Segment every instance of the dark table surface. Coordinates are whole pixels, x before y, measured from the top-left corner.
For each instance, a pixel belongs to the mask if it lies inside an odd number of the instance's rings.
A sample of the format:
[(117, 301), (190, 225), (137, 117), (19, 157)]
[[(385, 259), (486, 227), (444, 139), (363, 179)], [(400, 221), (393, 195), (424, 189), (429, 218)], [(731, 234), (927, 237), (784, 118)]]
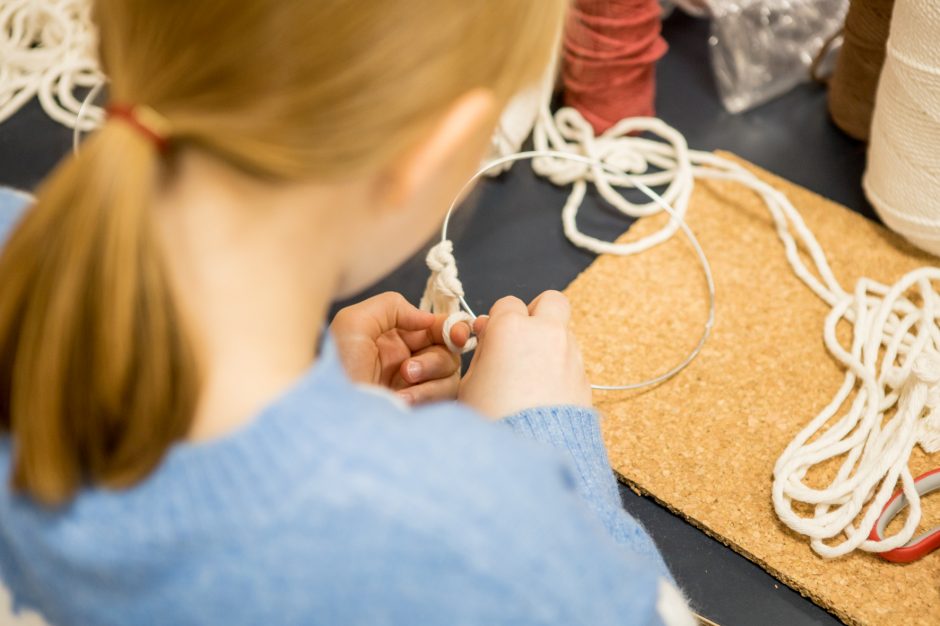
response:
[[(708, 61), (708, 23), (678, 14), (664, 22), (664, 35), (671, 48), (658, 67), (657, 114), (684, 134), (691, 147), (705, 150), (726, 149), (869, 217), (874, 217), (860, 187), (866, 148), (840, 133), (827, 118), (824, 88), (809, 83), (768, 104), (744, 114), (733, 115), (722, 110)], [(567, 192), (535, 177), (526, 163), (520, 163), (508, 174), (484, 184), (460, 214), (451, 233), (470, 305), (481, 311), (507, 293), (528, 299), (547, 288), (562, 289), (595, 259), (592, 255), (575, 248), (563, 237), (559, 213)], [(650, 500), (620, 488), (625, 508), (647, 527), (696, 611), (724, 626), (760, 624), (794, 626), (839, 623), (834, 617), (813, 605), (751, 563)], [(0, 127), (0, 183), (31, 189), (71, 147), (71, 132), (49, 120), (34, 101)], [(395, 289), (417, 302), (427, 275), (420, 253), (367, 293)], [(613, 239), (627, 228), (630, 223), (589, 199), (579, 223), (586, 232)]]

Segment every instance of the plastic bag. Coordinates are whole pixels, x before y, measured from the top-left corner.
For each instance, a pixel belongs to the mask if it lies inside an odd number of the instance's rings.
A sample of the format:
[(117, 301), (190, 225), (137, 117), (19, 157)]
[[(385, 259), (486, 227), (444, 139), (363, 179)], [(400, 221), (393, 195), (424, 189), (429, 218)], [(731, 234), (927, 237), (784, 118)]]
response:
[[(755, 107), (788, 91), (798, 84), (810, 80), (810, 69), (820, 52), (841, 29), (848, 6), (848, 0), (707, 0), (712, 18), (709, 43), (712, 63), (721, 100), (728, 111), (735, 113)], [(835, 46), (828, 46), (828, 53), (833, 55)]]

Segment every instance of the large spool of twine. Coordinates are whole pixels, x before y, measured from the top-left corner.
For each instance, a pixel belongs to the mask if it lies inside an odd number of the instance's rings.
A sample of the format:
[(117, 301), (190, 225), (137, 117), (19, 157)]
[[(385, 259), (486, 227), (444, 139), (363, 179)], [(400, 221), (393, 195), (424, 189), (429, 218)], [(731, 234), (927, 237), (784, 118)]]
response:
[(654, 116), (655, 62), (666, 53), (667, 45), (660, 35), (662, 9), (658, 0), (576, 0), (570, 12), (563, 46), (564, 105), (576, 108), (599, 135), (623, 118)]
[(894, 0), (852, 0), (846, 19), (843, 37), (843, 42), (829, 86), (829, 112), (835, 124), (852, 137), (868, 141), (878, 79), (885, 59), (885, 48), (888, 37)]
[(940, 254), (940, 43), (940, 4), (934, 0), (896, 0), (885, 61), (878, 87), (872, 126), (867, 168), (863, 178), (863, 185), (867, 196), (886, 225), (919, 247), (933, 254)]

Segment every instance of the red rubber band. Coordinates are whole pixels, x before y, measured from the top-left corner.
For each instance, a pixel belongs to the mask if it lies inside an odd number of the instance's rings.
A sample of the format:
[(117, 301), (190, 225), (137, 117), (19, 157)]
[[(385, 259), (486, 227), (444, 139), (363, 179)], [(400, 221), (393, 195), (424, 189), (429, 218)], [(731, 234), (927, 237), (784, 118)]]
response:
[[(907, 563), (915, 561), (940, 548), (940, 530), (934, 530), (918, 540), (892, 550), (878, 553), (880, 557), (888, 561), (899, 563)], [(886, 504), (881, 515), (872, 528), (869, 539), (873, 541), (880, 541), (881, 537), (878, 531), (881, 518), (894, 502), (903, 496), (903, 490), (898, 490)], [(940, 467), (927, 472), (915, 478), (915, 484), (920, 483), (940, 472)]]
[(165, 153), (168, 146), (168, 138), (141, 120), (136, 105), (110, 104), (105, 109), (109, 118), (119, 119), (127, 123), (149, 140), (151, 141), (160, 153)]

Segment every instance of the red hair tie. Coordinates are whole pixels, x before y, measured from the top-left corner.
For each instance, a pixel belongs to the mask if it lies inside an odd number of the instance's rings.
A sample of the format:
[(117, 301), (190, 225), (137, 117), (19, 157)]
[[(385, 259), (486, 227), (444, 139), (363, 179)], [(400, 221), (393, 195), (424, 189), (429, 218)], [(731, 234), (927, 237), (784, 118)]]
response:
[(170, 126), (168, 120), (148, 106), (139, 105), (109, 104), (105, 110), (110, 119), (119, 119), (127, 123), (153, 143), (160, 153), (165, 153), (168, 147)]

